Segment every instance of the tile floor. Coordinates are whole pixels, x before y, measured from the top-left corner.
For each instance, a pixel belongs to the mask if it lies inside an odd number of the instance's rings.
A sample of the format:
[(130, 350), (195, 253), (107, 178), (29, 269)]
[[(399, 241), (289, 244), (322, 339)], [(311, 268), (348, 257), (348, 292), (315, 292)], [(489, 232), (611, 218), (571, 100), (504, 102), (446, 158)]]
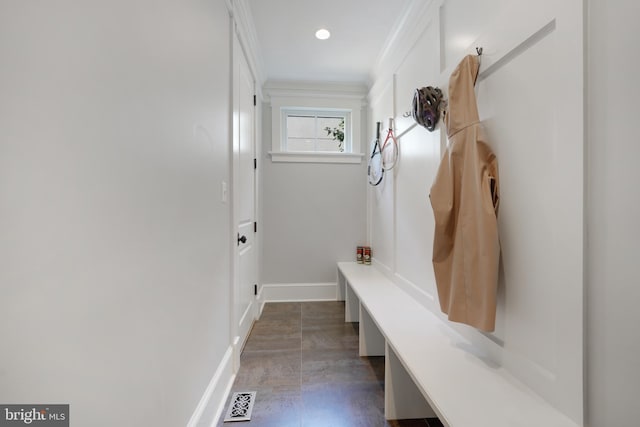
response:
[[(231, 391), (257, 391), (251, 421), (223, 423), (223, 412), (218, 427), (238, 427), (242, 426), (277, 427), (443, 427), (437, 419), (390, 421), (384, 420), (384, 357), (358, 357), (358, 323), (344, 323), (344, 302), (307, 302), (303, 303), (270, 303), (265, 305), (261, 318), (255, 323), (241, 356), (241, 366)], [(227, 400), (225, 411), (229, 404)]]

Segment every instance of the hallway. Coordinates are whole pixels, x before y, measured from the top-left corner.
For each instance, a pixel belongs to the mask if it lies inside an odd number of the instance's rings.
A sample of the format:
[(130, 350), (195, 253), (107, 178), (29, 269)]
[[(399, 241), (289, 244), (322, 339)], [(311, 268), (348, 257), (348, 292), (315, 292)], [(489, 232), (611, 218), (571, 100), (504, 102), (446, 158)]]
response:
[[(634, 117), (640, 113), (637, 42), (629, 33), (640, 15), (640, 1), (594, 1), (353, 0), (348, 2), (271, 0), (37, 2), (8, 0), (0, 2), (0, 241), (0, 337), (0, 419), (10, 404), (29, 412), (36, 405), (70, 405), (70, 425), (97, 427), (209, 427), (222, 425), (228, 389), (258, 392), (252, 421), (224, 426), (360, 426), (429, 425), (425, 420), (394, 422), (383, 420), (384, 360), (358, 357), (358, 325), (344, 323), (342, 303), (326, 302), (338, 294), (337, 263), (352, 261), (359, 245), (372, 247), (371, 266), (463, 338), (468, 358), (513, 378), (580, 427), (637, 427), (640, 413), (635, 397), (640, 395), (639, 271), (640, 151)], [(488, 144), (498, 160), (500, 203), (498, 221), (500, 251), (495, 331), (487, 333), (451, 321), (443, 314), (433, 266), (436, 223), (429, 191), (449, 145), (446, 115), (432, 132), (412, 118), (415, 89), (438, 87), (449, 101), (449, 81), (460, 60), (483, 49), (473, 92)], [(368, 184), (367, 167), (376, 144), (377, 122), (398, 139), (399, 162), (376, 187)], [(315, 133), (304, 136), (283, 126), (296, 110), (314, 124)], [(464, 403), (450, 413), (476, 415), (476, 400), (459, 398), (466, 390), (452, 383), (450, 401)], [(342, 126), (320, 124), (320, 118), (341, 119), (348, 115), (341, 140), (326, 133)], [(438, 370), (450, 360), (428, 361), (423, 350), (414, 357), (416, 366)], [(255, 140), (239, 171), (241, 134)], [(476, 427), (477, 422), (452, 423), (437, 399), (441, 422), (458, 427)], [(546, 419), (517, 412), (512, 416), (544, 424)], [(313, 141), (303, 156), (294, 148), (308, 137)], [(323, 26), (333, 37), (320, 41), (314, 34)], [(497, 408), (513, 414), (502, 399), (491, 399)], [(467, 375), (456, 375), (481, 386), (487, 382)], [(258, 321), (256, 315), (262, 302), (271, 301)], [(323, 142), (339, 151), (319, 151)]]
[[(238, 391), (257, 391), (251, 421), (241, 425), (285, 427), (301, 426), (310, 427), (343, 427), (358, 426), (367, 427), (386, 426), (401, 427), (422, 426), (441, 427), (437, 420), (420, 420), (384, 421), (384, 357), (358, 357), (358, 323), (344, 323), (344, 302), (304, 302), (300, 303), (270, 303), (265, 305), (261, 318), (255, 323), (241, 356), (241, 365), (231, 393)], [(223, 423), (224, 413), (217, 426), (231, 426), (235, 423)]]

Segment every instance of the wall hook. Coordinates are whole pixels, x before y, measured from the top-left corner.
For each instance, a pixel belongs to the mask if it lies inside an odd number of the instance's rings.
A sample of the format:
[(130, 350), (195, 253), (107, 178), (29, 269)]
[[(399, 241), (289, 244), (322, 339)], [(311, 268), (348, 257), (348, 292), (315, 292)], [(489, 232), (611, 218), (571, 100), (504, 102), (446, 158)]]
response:
[(483, 47), (476, 47), (476, 51), (478, 56), (481, 56), (483, 52)]

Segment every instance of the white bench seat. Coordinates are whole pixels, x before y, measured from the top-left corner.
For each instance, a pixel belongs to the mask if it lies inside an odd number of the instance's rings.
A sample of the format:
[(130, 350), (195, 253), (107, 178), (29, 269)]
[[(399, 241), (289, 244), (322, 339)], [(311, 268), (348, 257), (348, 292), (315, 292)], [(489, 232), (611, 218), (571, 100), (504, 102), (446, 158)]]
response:
[(345, 321), (360, 321), (360, 356), (385, 355), (385, 415), (387, 419), (423, 418), (436, 415), (447, 427), (579, 427), (577, 424), (499, 366), (476, 355), (470, 343), (413, 298), (393, 283), (374, 267), (355, 263), (338, 263), (338, 298), (345, 300), (346, 313)]

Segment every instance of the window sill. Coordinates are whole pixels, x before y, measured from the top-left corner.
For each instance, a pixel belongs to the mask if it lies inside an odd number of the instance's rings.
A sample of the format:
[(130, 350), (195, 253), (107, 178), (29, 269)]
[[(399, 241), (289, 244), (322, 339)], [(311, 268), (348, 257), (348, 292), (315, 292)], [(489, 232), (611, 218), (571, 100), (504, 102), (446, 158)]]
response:
[(364, 155), (355, 153), (345, 153), (297, 152), (276, 152), (272, 151), (268, 153), (271, 155), (272, 162), (284, 162), (307, 163), (331, 163), (354, 164), (360, 164)]

